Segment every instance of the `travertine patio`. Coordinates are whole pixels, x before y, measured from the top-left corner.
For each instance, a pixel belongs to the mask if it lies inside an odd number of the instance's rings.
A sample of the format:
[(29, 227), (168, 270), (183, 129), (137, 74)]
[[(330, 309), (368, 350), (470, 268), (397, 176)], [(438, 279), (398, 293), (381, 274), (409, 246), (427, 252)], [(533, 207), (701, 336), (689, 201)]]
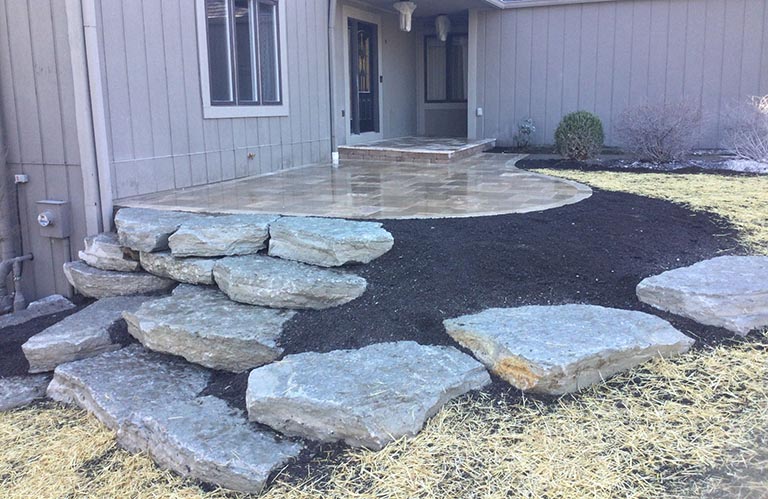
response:
[(376, 161), (342, 161), (338, 168), (330, 164), (315, 165), (287, 170), (272, 174), (229, 181), (208, 185), (116, 200), (118, 207), (147, 207), (190, 211), (236, 213), (277, 213), (286, 215), (323, 216), (363, 219), (398, 219), (466, 217), (540, 211), (578, 202), (591, 196), (591, 189), (575, 182), (521, 170), (514, 166), (524, 155), (484, 153), (446, 164), (412, 163)]

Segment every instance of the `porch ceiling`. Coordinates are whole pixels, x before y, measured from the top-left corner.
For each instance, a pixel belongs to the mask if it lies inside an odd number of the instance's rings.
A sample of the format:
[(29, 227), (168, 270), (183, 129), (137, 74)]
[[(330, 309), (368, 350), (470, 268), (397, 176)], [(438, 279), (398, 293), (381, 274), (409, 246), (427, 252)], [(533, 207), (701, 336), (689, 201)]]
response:
[[(440, 14), (452, 14), (464, 11), (471, 8), (486, 8), (490, 6), (486, 0), (413, 0), (418, 5), (413, 15), (415, 18), (436, 16)], [(392, 7), (395, 0), (365, 0), (363, 3), (367, 4), (379, 9), (396, 13)]]

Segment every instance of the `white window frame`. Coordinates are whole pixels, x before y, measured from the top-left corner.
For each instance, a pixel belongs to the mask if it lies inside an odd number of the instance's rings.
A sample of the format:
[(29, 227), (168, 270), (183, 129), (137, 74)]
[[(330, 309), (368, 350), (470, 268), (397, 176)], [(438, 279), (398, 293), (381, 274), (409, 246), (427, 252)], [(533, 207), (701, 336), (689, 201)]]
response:
[(280, 88), (281, 104), (275, 105), (244, 105), (222, 106), (212, 105), (211, 101), (207, 30), (205, 0), (196, 0), (197, 29), (198, 54), (200, 73), (203, 110), (203, 118), (209, 119), (260, 117), (276, 117), (289, 115), (289, 107), (287, 59), (287, 46), (285, 5), (287, 0), (277, 2), (278, 14), (279, 42), (278, 52), (280, 72)]

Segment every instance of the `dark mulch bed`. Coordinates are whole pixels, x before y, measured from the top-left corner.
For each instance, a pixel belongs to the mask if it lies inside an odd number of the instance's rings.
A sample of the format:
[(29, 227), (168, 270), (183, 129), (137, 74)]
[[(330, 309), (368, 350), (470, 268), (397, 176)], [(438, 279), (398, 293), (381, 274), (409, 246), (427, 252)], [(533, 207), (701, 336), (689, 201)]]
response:
[[(281, 342), (286, 354), (358, 348), (379, 342), (413, 340), (423, 344), (456, 345), (443, 330), (442, 320), (492, 307), (586, 303), (655, 313), (705, 344), (731, 337), (729, 332), (656, 311), (636, 300), (635, 286), (646, 277), (722, 254), (742, 252), (734, 230), (724, 221), (709, 214), (694, 212), (669, 202), (628, 194), (596, 190), (592, 197), (577, 204), (536, 213), (460, 219), (387, 221), (383, 223), (396, 239), (393, 250), (369, 264), (349, 268), (369, 281), (369, 289), (361, 298), (343, 306), (323, 311), (302, 311), (289, 322)], [(216, 374), (207, 392), (225, 398), (230, 404), (243, 408), (247, 375)], [(492, 391), (509, 392), (509, 385), (497, 380)]]
[(639, 173), (644, 174), (650, 173), (663, 174), (714, 174), (720, 176), (742, 176), (751, 177), (764, 175), (759, 173), (735, 171), (716, 167), (714, 163), (707, 168), (697, 165), (696, 161), (688, 162), (688, 166), (681, 167), (677, 165), (673, 168), (666, 168), (662, 165), (657, 165), (652, 168), (642, 167), (634, 167), (625, 160), (611, 159), (607, 160), (582, 162), (568, 159), (532, 159), (528, 158), (517, 162), (515, 166), (522, 169), (531, 170), (539, 169), (572, 170), (587, 172), (594, 172), (609, 171)]
[(7, 377), (27, 374), (29, 365), (20, 347), (32, 336), (83, 308), (90, 302), (86, 302), (73, 309), (36, 318), (21, 324), (0, 329), (0, 377)]

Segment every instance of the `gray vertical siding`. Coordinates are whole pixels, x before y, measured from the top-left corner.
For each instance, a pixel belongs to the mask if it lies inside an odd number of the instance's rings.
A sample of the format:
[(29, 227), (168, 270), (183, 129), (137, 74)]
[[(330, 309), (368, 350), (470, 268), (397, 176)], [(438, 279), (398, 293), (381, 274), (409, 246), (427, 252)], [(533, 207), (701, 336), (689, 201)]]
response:
[[(7, 160), (12, 172), (29, 174), (30, 182), (18, 187), (24, 251), (33, 253), (34, 261), (24, 266), (24, 293), (31, 299), (55, 293), (69, 295), (71, 291), (60, 267), (82, 247), (85, 231), (82, 181), (74, 109), (74, 93), (67, 33), (67, 20), (63, 0), (0, 0), (0, 116), (8, 150)], [(36, 221), (37, 212), (36, 201), (45, 199), (63, 200), (72, 202), (73, 230), (70, 240), (57, 240), (40, 237)]]
[(548, 7), (478, 11), (477, 65), (477, 106), (484, 108), (484, 117), (474, 118), (478, 136), (498, 138), (501, 143), (511, 143), (519, 121), (530, 115), (538, 127), (535, 139), (536, 143), (552, 143), (555, 129), (563, 114), (580, 109), (596, 112), (604, 122), (608, 144), (616, 144), (614, 129), (617, 117), (629, 106), (650, 102), (689, 100), (701, 106), (706, 118), (700, 146), (717, 147), (720, 143), (723, 113), (731, 102), (749, 95), (768, 94), (768, 3), (764, 0), (636, 0)]
[[(330, 148), (327, 47), (327, 2), (320, 0), (292, 0), (286, 2), (287, 44), (284, 48), (289, 78), (282, 85), (289, 95), (290, 115), (286, 117), (217, 119), (203, 119), (195, 9), (193, 0), (147, 0), (141, 1), (103, 0), (99, 4), (99, 19), (108, 131), (112, 164), (113, 196), (117, 198), (221, 181), (329, 160)], [(248, 153), (254, 153), (254, 159), (248, 160)]]

